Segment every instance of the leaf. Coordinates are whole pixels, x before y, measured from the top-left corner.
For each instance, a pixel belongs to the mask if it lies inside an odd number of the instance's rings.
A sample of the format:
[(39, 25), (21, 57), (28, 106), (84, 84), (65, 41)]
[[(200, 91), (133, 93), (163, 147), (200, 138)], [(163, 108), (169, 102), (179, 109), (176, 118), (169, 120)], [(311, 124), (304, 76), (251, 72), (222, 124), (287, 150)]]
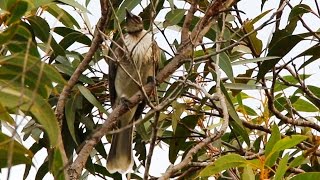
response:
[(200, 172), (199, 177), (206, 177), (211, 176), (215, 174), (220, 173), (221, 171), (229, 169), (235, 167), (240, 167), (245, 165), (246, 163), (246, 159), (241, 156), (237, 154), (229, 154), (222, 156), (213, 163), (213, 164), (206, 167)]
[(300, 166), (304, 161), (306, 159), (305, 155), (301, 155), (297, 157), (296, 157), (290, 162), (289, 167), (292, 167), (290, 168)]
[(72, 98), (68, 99), (68, 100), (65, 106), (65, 115), (67, 123), (68, 128), (74, 142), (78, 145), (77, 143), (77, 139), (76, 138), (74, 126), (75, 118), (76, 109), (76, 105), (74, 105), (74, 103), (78, 103), (78, 101), (76, 101), (77, 96), (73, 96)]
[[(294, 46), (295, 46), (301, 41), (305, 38), (304, 37), (300, 35), (292, 35), (285, 31), (286, 30), (282, 30), (280, 31), (276, 31), (270, 43), (269, 48), (269, 52), (267, 56), (276, 56), (281, 57), (285, 56), (288, 52), (292, 50)], [(261, 80), (269, 70), (271, 70), (279, 61), (279, 59), (273, 59), (275, 60), (264, 61), (260, 66), (260, 68), (257, 77), (257, 81)]]
[(51, 32), (49, 25), (45, 20), (38, 16), (30, 16), (29, 18), (28, 16), (28, 21), (30, 24), (32, 28), (32, 30), (35, 34), (42, 42), (46, 43), (50, 43), (51, 46), (54, 51), (57, 55), (65, 55), (65, 52), (63, 48), (59, 45), (57, 43), (53, 37), (52, 37), (50, 32)]
[[(10, 137), (4, 134), (0, 131), (0, 168), (3, 168), (8, 167), (8, 164), (7, 164), (9, 152), (9, 150), (12, 154), (11, 159), (12, 157), (12, 164), (10, 165), (27, 164), (32, 164), (32, 161), (33, 153), (27, 149), (22, 145)], [(11, 146), (12, 144), (10, 143), (13, 143), (12, 149)]]
[[(54, 64), (54, 65), (59, 71), (68, 75), (71, 76), (75, 70), (75, 68), (73, 68), (73, 67), (60, 64)], [(79, 82), (80, 81), (87, 84), (92, 84), (94, 83), (91, 79), (86, 76), (81, 74), (79, 78)]]
[(255, 177), (252, 167), (248, 165), (247, 164), (244, 168), (243, 173), (241, 173), (241, 179), (246, 180), (255, 180)]
[(46, 8), (47, 11), (54, 16), (58, 20), (67, 27), (73, 28), (73, 26), (76, 26), (79, 30), (80, 28), (80, 26), (76, 20), (67, 12), (66, 11), (55, 4), (51, 3)]
[(82, 95), (93, 105), (99, 109), (99, 111), (103, 112), (104, 113), (107, 115), (109, 115), (109, 114), (104, 108), (101, 104), (86, 87), (79, 85), (77, 86)]
[[(284, 56), (294, 48), (299, 42), (303, 40), (307, 37), (312, 36), (312, 33), (305, 33), (294, 35), (290, 34), (289, 32), (284, 29), (284, 30), (277, 31), (275, 32), (269, 45), (269, 51), (268, 56), (277, 56), (282, 57)], [(260, 66), (260, 68), (257, 77), (257, 81), (261, 80), (269, 70), (271, 70), (279, 61), (279, 59), (273, 59), (275, 60), (264, 61)]]
[(49, 161), (47, 160), (45, 160), (41, 166), (39, 168), (36, 174), (35, 180), (43, 180), (45, 175), (48, 173), (49, 169)]
[(317, 43), (317, 45), (313, 46), (301, 53), (293, 59), (299, 58), (297, 57), (308, 56), (312, 56), (302, 64), (299, 68), (299, 70), (305, 67), (309, 64), (320, 58), (320, 47)]
[(78, 9), (83, 12), (89, 12), (86, 7), (83, 6), (76, 1), (72, 0), (59, 0), (59, 1), (69, 5)]
[(181, 118), (182, 113), (185, 111), (186, 105), (182, 103), (177, 103), (179, 102), (175, 101), (172, 104), (172, 106), (174, 110), (172, 114), (172, 125), (173, 133), (175, 133), (176, 129)]
[(303, 14), (312, 12), (312, 10), (308, 5), (302, 4), (298, 4), (300, 5), (295, 6), (291, 11), (288, 18), (289, 22), (286, 27), (285, 29), (289, 31), (291, 33), (293, 33), (297, 25), (297, 21), (298, 22), (301, 20), (298, 18), (302, 17)]
[[(67, 38), (71, 38), (72, 40), (72, 42), (78, 42), (83, 44), (86, 45), (90, 46), (91, 45), (91, 41), (89, 37), (88, 37), (84, 34), (78, 31), (74, 30), (70, 28), (64, 27), (56, 27), (54, 30), (54, 32), (60, 35), (66, 39)], [(61, 43), (59, 44), (64, 44), (62, 46), (66, 48), (70, 46), (65, 46), (64, 43), (62, 43), (63, 40), (59, 42)], [(71, 37), (74, 36), (76, 37)], [(70, 39), (69, 41), (71, 41)]]
[(23, 0), (18, 0), (20, 1), (16, 1), (16, 3), (12, 6), (11, 7), (9, 11), (10, 12), (10, 16), (6, 23), (8, 25), (9, 25), (19, 20), (20, 20), (21, 17), (27, 12), (28, 8), (28, 2)]
[(62, 171), (64, 170), (60, 167), (64, 167), (64, 163), (63, 162), (61, 153), (59, 149), (55, 148), (53, 154), (52, 163), (49, 165), (51, 165), (50, 169), (53, 175), (55, 180), (65, 180), (64, 173)]
[(8, 112), (2, 104), (0, 101), (0, 119), (1, 121), (5, 121), (11, 124), (12, 125), (15, 123), (13, 118), (12, 118)]
[(0, 80), (0, 88), (1, 86), (0, 95), (0, 102), (2, 102), (3, 106), (10, 108), (15, 108), (19, 107), (22, 111), (30, 112), (41, 125), (48, 135), (51, 144), (54, 148), (57, 144), (57, 134), (60, 133), (59, 128), (58, 122), (50, 105), (40, 96), (25, 88), (23, 91), (23, 94), (21, 94), (21, 89), (13, 83)]
[(275, 179), (276, 180), (282, 180), (288, 168), (288, 165), (287, 164), (289, 159), (289, 155), (287, 153), (280, 161), (278, 167), (276, 168)]
[(290, 179), (292, 180), (313, 180), (320, 179), (320, 172), (305, 172), (307, 173), (302, 173), (295, 176)]
[(225, 88), (237, 90), (253, 90), (264, 89), (261, 86), (253, 85), (244, 84), (240, 83), (224, 83)]
[[(119, 2), (122, 2), (121, 5), (117, 11), (116, 13), (116, 17), (117, 17), (119, 21), (118, 23), (121, 24), (125, 18), (126, 14), (126, 9), (127, 7), (128, 11), (130, 11), (136, 7), (141, 1), (142, 0), (124, 0), (123, 2), (121, 1)], [(114, 27), (118, 27), (116, 20), (114, 26)]]
[[(250, 43), (250, 48), (255, 57), (259, 57), (262, 51), (262, 42), (261, 40), (257, 38), (257, 32), (253, 32), (255, 33), (251, 33), (248, 37), (249, 45)], [(244, 33), (249, 33), (255, 30), (253, 24), (253, 22), (249, 21), (245, 21), (243, 27)]]
[(230, 60), (229, 56), (224, 52), (223, 52), (219, 54), (220, 58), (219, 62), (219, 66), (226, 74), (231, 81), (232, 82), (236, 81), (234, 79), (233, 71)]
[(173, 165), (177, 157), (178, 152), (184, 148), (181, 147), (187, 142), (185, 142), (187, 138), (191, 133), (192, 132), (188, 129), (194, 129), (198, 121), (201, 117), (200, 115), (189, 115), (180, 120), (180, 122), (179, 127), (178, 125), (175, 132), (173, 135), (172, 139), (170, 139), (169, 146), (170, 144), (169, 155), (169, 160)]
[(164, 24), (163, 22), (163, 27), (165, 28), (169, 26), (176, 25), (182, 20), (186, 11), (185, 9), (175, 9), (171, 11), (166, 14)]
[(279, 59), (279, 57), (275, 56), (267, 56), (269, 57), (264, 57), (251, 59), (241, 60), (232, 62), (231, 65), (241, 65), (251, 63), (253, 63), (265, 61), (277, 59)]
[(265, 155), (267, 156), (271, 153), (273, 146), (274, 148), (275, 143), (279, 141), (281, 138), (280, 132), (276, 124), (273, 124), (272, 127), (272, 131), (271, 136), (268, 141), (265, 148)]
[(257, 22), (271, 11), (273, 9), (268, 9), (270, 10), (267, 10), (259, 15), (253, 19), (251, 20), (252, 24), (255, 24)]
[(302, 135), (290, 135), (292, 136), (288, 136), (280, 140), (275, 143), (272, 149), (268, 155), (266, 153), (267, 158), (266, 158), (267, 160), (269, 156), (276, 152), (278, 152), (287, 149), (291, 148), (296, 145), (309, 137)]
[(319, 112), (319, 110), (316, 106), (309, 102), (300, 98), (291, 105), (298, 111), (309, 112)]

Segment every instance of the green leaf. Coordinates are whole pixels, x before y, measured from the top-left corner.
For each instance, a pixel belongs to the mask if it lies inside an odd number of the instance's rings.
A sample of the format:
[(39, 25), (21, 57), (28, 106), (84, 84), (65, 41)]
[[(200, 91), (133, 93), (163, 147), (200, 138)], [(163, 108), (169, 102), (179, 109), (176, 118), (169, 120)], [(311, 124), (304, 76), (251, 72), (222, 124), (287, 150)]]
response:
[(312, 12), (312, 9), (307, 5), (303, 4), (299, 4), (293, 8), (292, 9), (290, 13), (288, 18), (289, 22), (285, 29), (289, 31), (291, 34), (295, 29), (296, 27), (298, 22), (300, 21), (300, 16), (301, 18), (303, 14)]
[(11, 124), (12, 125), (14, 125), (15, 121), (14, 123), (14, 120), (10, 115), (6, 109), (2, 104), (0, 101), (0, 119), (1, 121), (5, 121)]
[[(255, 33), (251, 33), (248, 37), (248, 39), (252, 52), (255, 57), (259, 57), (262, 51), (262, 41), (258, 38), (257, 37), (257, 32), (253, 32)], [(250, 21), (245, 21), (243, 27), (244, 33), (249, 33), (255, 30), (252, 22)]]
[[(84, 34), (78, 31), (74, 30), (70, 28), (64, 27), (56, 27), (54, 30), (54, 32), (60, 35), (66, 39), (67, 37), (71, 38), (75, 43), (75, 41), (83, 44), (86, 45), (90, 46), (91, 45), (91, 41), (89, 37), (88, 37)], [(70, 46), (60, 45), (66, 48)], [(59, 43), (62, 44), (62, 42)], [(71, 37), (74, 36), (76, 37)], [(65, 39), (64, 41), (66, 41)]]
[(287, 164), (289, 159), (289, 155), (287, 153), (280, 161), (278, 167), (276, 168), (275, 179), (276, 180), (282, 180), (288, 168), (288, 165)]
[(10, 11), (10, 16), (6, 23), (8, 24), (8, 25), (13, 23), (19, 20), (20, 20), (21, 17), (27, 12), (28, 8), (28, 2), (23, 0), (18, 0), (20, 1), (16, 1), (16, 3), (12, 6), (11, 7), (9, 11)]
[(83, 6), (76, 1), (72, 0), (59, 0), (59, 1), (69, 5), (78, 9), (83, 12), (89, 12), (86, 7)]
[(175, 100), (172, 104), (172, 106), (174, 110), (172, 114), (172, 125), (173, 133), (175, 133), (176, 129), (181, 118), (182, 113), (185, 111), (186, 105), (183, 103), (179, 103), (176, 101)]
[(163, 27), (165, 28), (169, 26), (176, 25), (182, 20), (186, 11), (185, 9), (175, 9), (171, 11), (166, 14), (164, 24), (163, 22)]
[[(142, 0), (124, 0), (121, 4), (121, 5), (118, 10), (117, 9), (116, 15), (118, 18), (120, 25), (125, 18), (126, 14), (126, 9), (127, 7), (128, 11), (130, 11), (136, 7), (141, 1)], [(118, 27), (116, 23), (116, 21), (114, 27)]]
[(58, 20), (67, 27), (73, 28), (73, 26), (76, 26), (79, 30), (80, 28), (80, 26), (76, 20), (67, 12), (66, 11), (55, 4), (51, 3), (53, 4), (49, 4), (46, 8), (47, 11), (54, 16)]
[(169, 144), (170, 145), (169, 154), (169, 159), (172, 164), (174, 163), (177, 157), (178, 152), (183, 149), (183, 147), (186, 142), (187, 137), (191, 134), (191, 131), (188, 129), (194, 129), (198, 121), (201, 116), (197, 115), (189, 115), (180, 120), (180, 125), (178, 126), (177, 127), (175, 132)]
[[(68, 75), (71, 76), (75, 70), (75, 68), (73, 68), (73, 67), (60, 64), (54, 64), (54, 65), (59, 71)], [(91, 79), (84, 75), (80, 75), (79, 80), (80, 81), (87, 84), (92, 84), (94, 83)]]
[(267, 10), (259, 15), (253, 19), (251, 20), (252, 24), (255, 24), (257, 22), (271, 11), (273, 9), (268, 9), (270, 10)]
[[(32, 161), (33, 153), (27, 149), (22, 145), (10, 137), (4, 134), (0, 131), (0, 168), (3, 168), (8, 167), (8, 164), (7, 164), (9, 152), (9, 150), (12, 154), (11, 159), (12, 157), (12, 164), (10, 165), (27, 164), (32, 164)], [(13, 144), (13, 145), (11, 144), (12, 142)]]
[(224, 52), (223, 52), (219, 54), (220, 58), (219, 62), (219, 66), (226, 74), (231, 81), (232, 82), (234, 82), (234, 78), (233, 71), (230, 60), (229, 56)]
[(211, 176), (215, 174), (220, 173), (221, 171), (236, 167), (240, 167), (245, 165), (247, 163), (245, 158), (237, 154), (229, 154), (225, 155), (216, 160), (213, 164), (206, 167), (200, 172), (199, 177), (206, 177)]
[(267, 158), (266, 158), (267, 160), (269, 156), (276, 152), (278, 152), (287, 149), (291, 148), (298, 144), (309, 137), (302, 135), (291, 135), (293, 136), (288, 136), (276, 142), (273, 147), (270, 153), (266, 154)]
[(72, 98), (68, 99), (68, 100), (65, 106), (65, 115), (67, 123), (68, 128), (74, 142), (77, 144), (77, 140), (76, 138), (74, 124), (75, 120), (76, 106), (74, 103), (78, 103), (78, 101), (76, 101), (77, 96), (73, 96)]
[(250, 59), (235, 61), (231, 63), (232, 67), (234, 65), (241, 65), (251, 63), (253, 63), (265, 61), (277, 59), (279, 59), (279, 57), (275, 56), (267, 56), (269, 57), (265, 57)]
[(42, 18), (38, 16), (31, 16), (27, 18), (32, 28), (32, 30), (35, 34), (42, 42), (46, 43), (50, 43), (50, 45), (54, 51), (57, 55), (65, 55), (65, 50), (59, 45), (57, 43), (53, 37), (52, 37), (50, 28), (48, 23)]
[(30, 112), (41, 125), (48, 135), (49, 137), (50, 143), (54, 148), (57, 144), (57, 134), (60, 133), (59, 128), (58, 122), (50, 105), (40, 96), (25, 88), (23, 90), (23, 94), (21, 94), (21, 88), (13, 83), (0, 80), (0, 88), (1, 86), (0, 95), (0, 102), (2, 102), (3, 106), (14, 109), (18, 107), (22, 110), (26, 112)]
[(292, 104), (292, 105), (297, 111), (310, 112), (319, 112), (319, 110), (316, 106), (312, 104), (307, 101), (300, 98), (299, 99)]
[(99, 111), (100, 111), (106, 114), (106, 115), (110, 115), (109, 114), (104, 108), (101, 104), (90, 91), (90, 89), (89, 91), (86, 87), (79, 85), (77, 86), (82, 95), (93, 105), (99, 109)]
[(46, 160), (44, 162), (39, 168), (36, 174), (35, 180), (43, 180), (45, 175), (48, 173), (49, 169), (49, 162), (50, 161)]
[(244, 168), (243, 173), (241, 173), (241, 178), (244, 180), (255, 180), (255, 175), (251, 166), (250, 165), (246, 165)]
[[(269, 46), (269, 52), (267, 56), (277, 56), (282, 57), (284, 56), (294, 48), (298, 43), (304, 39), (305, 38), (301, 35), (294, 35), (290, 34), (284, 30), (280, 30), (282, 31), (276, 31)], [(264, 61), (260, 66), (260, 68), (257, 77), (257, 81), (261, 80), (269, 70), (271, 70), (279, 61), (279, 59), (276, 59), (272, 60)]]
[(271, 153), (272, 149), (274, 146), (281, 138), (280, 132), (277, 125), (275, 123), (272, 127), (272, 131), (271, 136), (266, 145), (265, 151), (265, 155), (267, 156)]
[(315, 180), (320, 179), (320, 172), (305, 172), (307, 173), (302, 173), (297, 175), (290, 179), (293, 180)]
[(290, 168), (300, 166), (304, 161), (306, 159), (305, 155), (301, 155), (299, 156), (294, 158), (290, 163), (289, 167), (292, 167)]
[(226, 102), (228, 110), (228, 112), (230, 116), (235, 122), (231, 121), (230, 124), (234, 129), (244, 140), (249, 147), (250, 145), (250, 140), (248, 134), (245, 129), (243, 125), (241, 120), (238, 115), (230, 98), (228, 92), (224, 86), (224, 85), (221, 81), (221, 89), (223, 93), (224, 94), (227, 101)]
[(317, 45), (311, 47), (298, 55), (293, 59), (295, 59), (299, 57), (306, 56), (312, 56), (302, 64), (299, 68), (299, 70), (305, 67), (309, 64), (320, 58), (320, 47), (317, 43)]
[(63, 170), (64, 164), (63, 162), (61, 153), (59, 149), (57, 148), (55, 148), (53, 154), (52, 163), (49, 165), (51, 165), (50, 169), (53, 175), (55, 180), (65, 180), (64, 173), (62, 172)]
[(236, 90), (253, 90), (264, 89), (261, 86), (253, 85), (238, 83), (224, 83), (225, 88)]

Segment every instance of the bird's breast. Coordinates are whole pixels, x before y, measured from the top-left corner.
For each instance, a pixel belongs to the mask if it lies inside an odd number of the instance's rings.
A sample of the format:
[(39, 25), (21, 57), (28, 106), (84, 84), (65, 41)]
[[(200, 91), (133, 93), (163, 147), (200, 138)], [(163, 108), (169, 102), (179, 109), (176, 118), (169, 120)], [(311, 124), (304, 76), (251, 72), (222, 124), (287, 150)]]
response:
[(137, 35), (133, 35), (127, 34), (125, 37), (125, 44), (129, 53), (130, 53), (131, 60), (134, 61), (135, 64), (139, 66), (150, 63), (150, 62), (152, 58), (152, 35), (146, 31), (145, 30), (143, 31)]

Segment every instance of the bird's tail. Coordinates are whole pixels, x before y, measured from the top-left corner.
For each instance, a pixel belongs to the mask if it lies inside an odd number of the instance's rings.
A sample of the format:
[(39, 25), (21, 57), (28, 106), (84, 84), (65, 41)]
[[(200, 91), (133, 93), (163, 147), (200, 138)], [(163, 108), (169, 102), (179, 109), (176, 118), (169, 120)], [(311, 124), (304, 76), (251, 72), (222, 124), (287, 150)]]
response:
[(131, 128), (125, 129), (120, 132), (113, 135), (112, 140), (110, 152), (109, 151), (107, 162), (107, 168), (110, 173), (113, 173), (117, 171), (121, 173), (125, 173), (127, 171), (132, 168), (133, 164), (132, 151), (132, 137), (133, 127), (129, 127)]

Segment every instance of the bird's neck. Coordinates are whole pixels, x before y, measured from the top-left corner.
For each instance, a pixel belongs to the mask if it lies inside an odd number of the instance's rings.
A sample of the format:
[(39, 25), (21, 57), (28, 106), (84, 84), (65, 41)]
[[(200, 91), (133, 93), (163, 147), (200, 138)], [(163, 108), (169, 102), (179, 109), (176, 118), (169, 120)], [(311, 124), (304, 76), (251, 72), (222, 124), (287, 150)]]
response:
[(129, 31), (127, 32), (129, 35), (136, 36), (142, 32), (143, 30), (144, 29), (140, 29), (133, 31)]

